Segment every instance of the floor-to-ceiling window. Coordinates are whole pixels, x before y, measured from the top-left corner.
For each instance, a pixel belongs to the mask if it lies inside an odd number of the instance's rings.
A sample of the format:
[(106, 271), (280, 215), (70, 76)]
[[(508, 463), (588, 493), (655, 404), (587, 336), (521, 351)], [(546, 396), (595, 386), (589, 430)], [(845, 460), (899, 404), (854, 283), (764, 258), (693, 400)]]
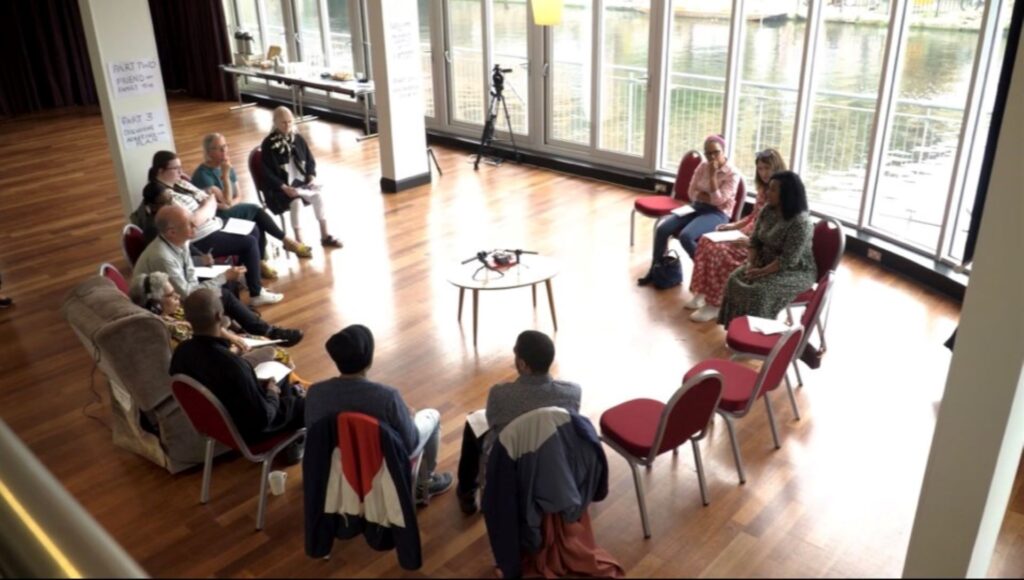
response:
[(588, 0), (565, 0), (561, 25), (552, 27), (553, 46), (548, 64), (549, 69), (551, 102), (550, 113), (550, 136), (552, 140), (586, 145), (590, 143), (591, 125), (592, 63), (593, 11), (592, 2)]
[(858, 221), (864, 190), (872, 130), (878, 99), (879, 86), (888, 31), (889, 9), (888, 1), (884, 0), (855, 11), (850, 7), (828, 3), (823, 6), (823, 19), (815, 52), (817, 76), (813, 79), (809, 128), (802, 166), (802, 174), (811, 204), (818, 211), (854, 224)]
[(769, 3), (747, 2), (745, 6), (745, 20), (738, 90), (738, 107), (732, 147), (733, 162), (752, 184), (755, 170), (755, 153), (767, 148), (775, 148), (790, 165), (790, 156), (802, 65), (804, 61), (804, 37), (806, 30), (806, 13), (796, 13), (793, 18), (781, 18), (771, 12)]
[[(611, 0), (564, 0), (562, 23), (542, 28), (531, 23), (528, 0), (418, 0), (426, 108), (432, 130), (475, 139), (487, 116), (494, 63), (506, 69), (504, 94), (520, 148), (633, 171), (672, 172), (685, 150), (699, 149), (706, 134), (729, 131), (734, 162), (748, 178), (753, 173), (753, 153), (770, 146), (779, 150), (803, 175), (814, 212), (882, 236), (933, 258), (951, 261), (959, 257), (977, 183), (1014, 0)], [(332, 69), (360, 71), (364, 40), (356, 40), (364, 0), (223, 0), (233, 26), (253, 31), (260, 53), (270, 45), (282, 46), (287, 55), (315, 65), (319, 58)], [(499, 111), (497, 130), (504, 131), (504, 111)], [(246, 90), (275, 90), (253, 82)]]
[(660, 162), (661, 167), (674, 169), (685, 152), (692, 149), (701, 149), (705, 135), (721, 133), (723, 127), (724, 97), (729, 47), (730, 23), (732, 12), (731, 3), (719, 3), (719, 10), (711, 12), (704, 10), (706, 3), (699, 0), (675, 0), (672, 4), (668, 49), (669, 53), (664, 119), (662, 124), (665, 137)]

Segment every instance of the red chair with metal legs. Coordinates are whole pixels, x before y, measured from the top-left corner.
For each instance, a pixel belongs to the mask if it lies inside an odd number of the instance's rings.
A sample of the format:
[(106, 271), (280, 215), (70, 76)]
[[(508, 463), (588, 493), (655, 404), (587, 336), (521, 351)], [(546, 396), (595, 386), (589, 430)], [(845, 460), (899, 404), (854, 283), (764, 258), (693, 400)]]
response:
[(731, 218), (731, 222), (736, 222), (741, 218), (743, 209), (746, 202), (746, 188), (745, 181), (742, 176), (738, 176), (738, 182), (736, 188), (735, 201), (733, 211)]
[[(266, 201), (266, 191), (263, 176), (262, 153), (260, 147), (256, 147), (250, 152), (248, 160), (248, 165), (251, 177), (254, 183), (259, 202), (263, 209), (269, 211)], [(285, 214), (283, 213), (278, 216), (280, 223), (281, 231), (287, 232), (286, 225)]]
[(670, 450), (677, 454), (680, 445), (690, 440), (694, 456), (702, 501), (705, 506), (709, 503), (704, 471), (698, 442), (705, 437), (711, 420), (720, 400), (723, 388), (721, 375), (713, 370), (688, 377), (667, 403), (645, 398), (630, 400), (605, 411), (600, 418), (601, 439), (627, 461), (632, 471), (645, 538), (651, 537), (645, 498), (637, 465), (650, 467), (657, 456)]
[[(726, 345), (733, 353), (732, 360), (750, 358), (763, 360), (768, 356), (781, 337), (777, 334), (768, 335), (755, 332), (750, 328), (749, 317), (743, 316), (732, 320), (727, 328)], [(817, 284), (804, 310), (800, 323), (806, 329), (814, 328), (827, 308), (834, 282), (835, 272), (829, 272)], [(787, 375), (785, 379), (788, 393), (796, 418), (800, 418), (791, 383)], [(796, 348), (797, 357), (802, 353), (810, 337), (810, 333), (805, 331), (802, 341)], [(802, 385), (795, 356), (792, 365), (797, 375), (798, 384)]]
[(126, 224), (122, 231), (122, 250), (126, 260), (132, 268), (146, 247), (143, 231), (137, 226), (133, 224)]
[(119, 271), (116, 267), (109, 263), (103, 263), (99, 269), (99, 275), (111, 280), (120, 291), (126, 295), (130, 295), (130, 287), (128, 282)]
[(638, 213), (654, 220), (654, 229), (656, 229), (661, 219), (669, 215), (674, 210), (690, 202), (688, 195), (688, 191), (691, 179), (702, 158), (700, 153), (694, 149), (684, 154), (680, 164), (671, 196), (660, 195), (644, 196), (637, 198), (631, 211), (630, 238), (630, 246), (634, 246), (635, 215)]
[(758, 372), (738, 362), (721, 359), (712, 359), (699, 363), (686, 373), (685, 380), (695, 377), (706, 371), (715, 371), (723, 376), (723, 389), (717, 412), (724, 418), (729, 432), (732, 449), (740, 483), (746, 483), (745, 474), (733, 421), (748, 415), (756, 400), (763, 397), (765, 404), (775, 448), (780, 448), (779, 438), (770, 399), (768, 393), (776, 389), (782, 381), (788, 367), (792, 363), (797, 347), (803, 339), (803, 327), (796, 326), (781, 336)]
[[(812, 242), (812, 251), (816, 266), (817, 278), (819, 282), (829, 272), (836, 271), (844, 253), (845, 247), (845, 235), (840, 224), (836, 221), (831, 219), (823, 219), (815, 226)], [(814, 327), (807, 327), (807, 333), (810, 334), (817, 329), (821, 343), (818, 351), (823, 354), (827, 348), (825, 335), (830, 305), (826, 304), (824, 311), (817, 321)], [(792, 309), (806, 306), (811, 299), (815, 286), (799, 294), (787, 307), (787, 318), (791, 323), (793, 319)], [(798, 383), (802, 384), (798, 366), (796, 371)]]
[(277, 433), (258, 441), (247, 443), (240, 435), (232, 419), (217, 397), (205, 387), (190, 377), (180, 374), (171, 376), (171, 391), (195, 429), (206, 438), (205, 458), (200, 501), (203, 505), (208, 502), (214, 452), (215, 441), (238, 451), (248, 460), (262, 465), (256, 529), (261, 531), (264, 527), (267, 490), (267, 482), (271, 464), (276, 455), (305, 434), (305, 428)]

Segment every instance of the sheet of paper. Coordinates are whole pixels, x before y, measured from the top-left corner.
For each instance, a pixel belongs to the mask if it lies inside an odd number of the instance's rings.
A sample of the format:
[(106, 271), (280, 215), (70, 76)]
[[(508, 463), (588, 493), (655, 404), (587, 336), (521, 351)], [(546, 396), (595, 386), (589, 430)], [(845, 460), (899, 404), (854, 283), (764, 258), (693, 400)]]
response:
[(269, 361), (257, 365), (254, 369), (257, 377), (261, 380), (273, 379), (276, 383), (291, 373), (291, 369), (282, 363), (275, 361)]
[(480, 409), (471, 413), (467, 414), (467, 422), (470, 426), (474, 434), (477, 438), (481, 437), (490, 429), (486, 417), (486, 409)]
[(231, 217), (221, 231), (232, 234), (241, 235), (248, 235), (256, 225), (254, 221)]
[(318, 184), (315, 184), (311, 186), (306, 186), (296, 189), (299, 197), (306, 201), (310, 201), (310, 197), (314, 195), (322, 189)]
[(241, 337), (244, 343), (250, 348), (255, 348), (282, 343), (282, 340), (273, 340), (269, 339), (255, 338)]
[(714, 231), (704, 234), (703, 237), (714, 243), (720, 243), (744, 240), (749, 239), (740, 230), (728, 230), (726, 231)]
[(762, 334), (767, 335), (779, 334), (792, 328), (784, 322), (776, 320), (752, 316), (748, 316), (748, 323), (752, 331)]
[(675, 209), (670, 212), (676, 216), (684, 216), (694, 212), (695, 210), (692, 205), (687, 204)]
[(232, 266), (226, 265), (216, 265), (208, 267), (202, 266), (198, 266), (194, 268), (197, 278), (210, 279), (215, 278), (228, 270)]

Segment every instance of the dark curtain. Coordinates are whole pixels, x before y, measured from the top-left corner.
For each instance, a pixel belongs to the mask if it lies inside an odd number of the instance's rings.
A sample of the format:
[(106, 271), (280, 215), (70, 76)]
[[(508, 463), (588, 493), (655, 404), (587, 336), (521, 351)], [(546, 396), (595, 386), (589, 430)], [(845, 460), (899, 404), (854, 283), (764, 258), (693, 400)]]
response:
[[(1019, 43), (1024, 12), (1024, 2), (1017, 1), (1015, 4), (1009, 28), (1006, 48), (1000, 74), (1000, 78), (984, 155), (980, 172), (980, 178), (972, 211), (970, 223), (963, 256), (963, 264), (972, 261), (986, 199), (990, 176), (998, 143), (998, 139), (1003, 122), (1003, 115)], [(1023, 75), (1024, 71), (1016, 71)]]
[(235, 86), (232, 80), (219, 69), (220, 64), (230, 64), (232, 60), (231, 44), (229, 40), (222, 0), (149, 0), (154, 32), (165, 89), (169, 91), (182, 90), (195, 97), (217, 100), (230, 100), (236, 98)]
[(5, 32), (0, 36), (0, 51), (5, 55), (4, 62), (0, 67), (0, 117), (7, 117), (45, 109), (79, 105), (92, 105), (98, 102), (78, 0), (0, 0), (0, 22), (4, 23)]

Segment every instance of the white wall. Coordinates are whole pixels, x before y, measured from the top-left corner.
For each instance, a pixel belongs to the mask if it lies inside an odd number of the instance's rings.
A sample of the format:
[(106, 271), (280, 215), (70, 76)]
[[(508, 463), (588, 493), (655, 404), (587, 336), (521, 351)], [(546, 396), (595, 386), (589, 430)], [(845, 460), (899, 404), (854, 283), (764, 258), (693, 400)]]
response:
[(972, 271), (963, 306), (957, 341), (938, 418), (904, 569), (904, 577), (986, 577), (1024, 445), (1024, 310), (1021, 303), (1024, 293), (1024, 198), (1020, 192), (1024, 179), (1024, 88), (1024, 42), (1015, 54), (1014, 71), (998, 142)]

